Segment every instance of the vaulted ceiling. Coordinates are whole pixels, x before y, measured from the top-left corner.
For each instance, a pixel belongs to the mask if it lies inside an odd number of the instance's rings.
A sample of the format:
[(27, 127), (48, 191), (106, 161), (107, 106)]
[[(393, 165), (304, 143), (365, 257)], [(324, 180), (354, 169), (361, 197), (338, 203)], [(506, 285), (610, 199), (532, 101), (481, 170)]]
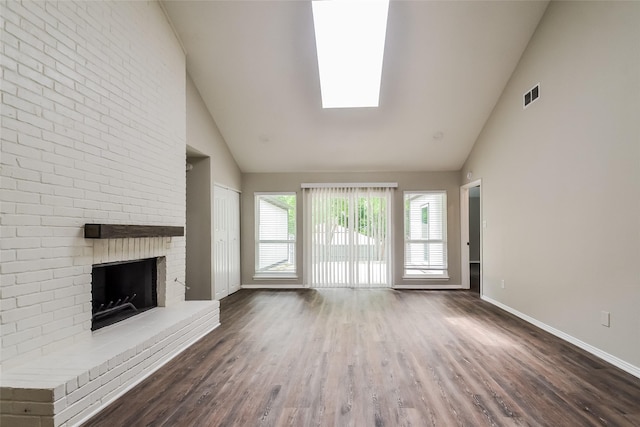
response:
[(187, 69), (242, 172), (354, 171), (440, 171), (460, 169), (514, 69), (544, 12), (548, 1), (390, 1), (379, 108), (322, 109), (314, 37), (311, 1), (190, 1), (166, 0), (164, 6), (187, 52)]

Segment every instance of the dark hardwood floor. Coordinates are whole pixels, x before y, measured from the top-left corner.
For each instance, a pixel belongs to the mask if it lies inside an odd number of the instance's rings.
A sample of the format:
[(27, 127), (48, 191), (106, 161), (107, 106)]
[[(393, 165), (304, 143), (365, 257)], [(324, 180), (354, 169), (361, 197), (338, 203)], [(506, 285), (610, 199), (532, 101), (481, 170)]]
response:
[(567, 343), (512, 316), (483, 301), (473, 292), (433, 291), (350, 290), (242, 290), (222, 300), (220, 326), (84, 425), (89, 426), (485, 426), (640, 426), (640, 380)]

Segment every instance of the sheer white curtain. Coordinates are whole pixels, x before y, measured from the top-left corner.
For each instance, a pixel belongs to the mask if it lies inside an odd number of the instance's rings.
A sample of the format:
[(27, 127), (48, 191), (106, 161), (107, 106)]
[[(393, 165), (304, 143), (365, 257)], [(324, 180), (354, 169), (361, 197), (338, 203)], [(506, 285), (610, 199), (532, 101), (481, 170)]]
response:
[(392, 230), (391, 223), (392, 199), (393, 187), (318, 187), (305, 189), (305, 230), (307, 283), (312, 287), (343, 287), (358, 288), (391, 287)]

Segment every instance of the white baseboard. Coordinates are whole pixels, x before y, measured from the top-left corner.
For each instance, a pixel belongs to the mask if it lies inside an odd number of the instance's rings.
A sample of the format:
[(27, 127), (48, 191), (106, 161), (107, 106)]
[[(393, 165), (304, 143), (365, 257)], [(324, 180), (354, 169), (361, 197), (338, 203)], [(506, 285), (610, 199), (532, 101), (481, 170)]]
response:
[(582, 341), (568, 334), (546, 324), (536, 319), (518, 311), (504, 304), (489, 297), (482, 295), (480, 298), (530, 323), (537, 327), (570, 343), (613, 365), (640, 379), (640, 368), (629, 363), (600, 349)]
[(308, 288), (304, 285), (298, 284), (244, 284), (240, 287), (243, 289), (303, 289)]
[(462, 285), (440, 284), (405, 284), (399, 285), (392, 286), (392, 289), (399, 290), (443, 290), (460, 289), (464, 289)]
[[(462, 285), (436, 284), (409, 284), (407, 285), (402, 285), (392, 286), (390, 289), (401, 290), (441, 290), (464, 289)], [(295, 284), (297, 285), (289, 284), (245, 284), (240, 288), (245, 289), (311, 289), (305, 285)], [(364, 289), (388, 289), (390, 288), (379, 287), (381, 288), (361, 288)]]

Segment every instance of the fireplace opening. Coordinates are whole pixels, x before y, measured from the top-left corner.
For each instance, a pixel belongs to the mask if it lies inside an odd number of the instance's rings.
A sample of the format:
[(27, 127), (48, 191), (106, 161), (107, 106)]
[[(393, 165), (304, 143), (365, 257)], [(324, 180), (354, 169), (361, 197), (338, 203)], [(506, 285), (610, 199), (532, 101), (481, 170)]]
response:
[(128, 318), (157, 306), (157, 258), (94, 265), (92, 269), (92, 330), (96, 330)]

